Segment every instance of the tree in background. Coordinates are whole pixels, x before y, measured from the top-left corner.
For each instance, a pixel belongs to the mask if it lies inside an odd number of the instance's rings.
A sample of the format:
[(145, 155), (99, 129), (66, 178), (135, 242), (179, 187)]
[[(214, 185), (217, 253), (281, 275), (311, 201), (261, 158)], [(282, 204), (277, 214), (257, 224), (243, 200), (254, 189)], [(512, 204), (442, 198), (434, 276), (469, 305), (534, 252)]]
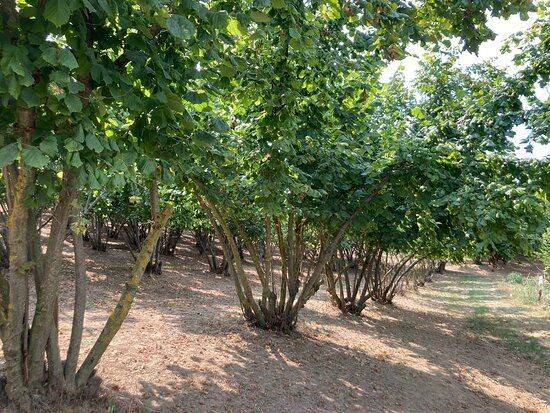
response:
[(550, 56), (550, 39), (549, 35), (550, 27), (549, 5), (547, 1), (540, 1), (538, 9), (538, 18), (528, 30), (513, 36), (503, 48), (503, 52), (510, 52), (512, 47), (518, 49), (513, 59), (519, 71), (514, 77), (514, 83), (519, 89), (524, 91), (526, 111), (526, 125), (530, 128), (530, 133), (522, 143), (526, 144), (528, 151), (532, 149), (531, 141), (547, 145), (550, 141), (549, 107), (548, 93), (543, 92), (547, 86), (550, 74), (548, 63)]
[[(395, 135), (396, 129), (387, 128), (380, 134), (366, 120), (365, 114), (372, 109), (372, 95), (376, 93), (378, 69), (385, 60), (401, 57), (408, 41), (436, 41), (449, 34), (462, 35), (467, 48), (475, 50), (481, 41), (492, 36), (485, 26), (484, 10), (489, 7), (495, 15), (520, 11), (508, 4), (501, 8), (489, 1), (474, 7), (457, 3), (441, 9), (429, 2), (416, 5), (385, 2), (374, 5), (279, 1), (254, 6), (248, 13), (238, 13), (228, 26), (237, 39), (233, 51), (237, 62), (235, 78), (229, 90), (235, 102), (226, 112), (233, 125), (223, 143), (229, 152), (218, 166), (213, 165), (210, 157), (194, 178), (200, 202), (211, 217), (215, 230), (229, 242), (224, 251), (245, 316), (250, 322), (263, 328), (289, 330), (295, 326), (299, 311), (320, 286), (324, 269), (352, 222), (376, 198), (389, 179), (399, 180), (415, 164), (414, 141), (407, 142), (406, 136)], [(262, 286), (261, 298), (256, 299), (237, 252), (235, 233), (243, 239), (249, 251)], [(240, 223), (244, 220), (255, 219), (264, 224), (266, 260), (261, 261), (254, 242)], [(279, 282), (271, 262), (273, 243), (277, 244), (283, 263)]]

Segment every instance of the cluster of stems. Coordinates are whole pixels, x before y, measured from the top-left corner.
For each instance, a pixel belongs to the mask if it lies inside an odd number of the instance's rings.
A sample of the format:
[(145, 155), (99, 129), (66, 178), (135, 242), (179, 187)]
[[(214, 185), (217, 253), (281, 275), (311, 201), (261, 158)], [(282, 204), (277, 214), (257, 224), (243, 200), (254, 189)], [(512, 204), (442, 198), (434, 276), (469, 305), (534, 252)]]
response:
[[(77, 170), (65, 169), (63, 173), (62, 189), (51, 212), (51, 223), (46, 245), (42, 246), (40, 221), (43, 211), (30, 207), (26, 198), (32, 186), (36, 184), (36, 171), (22, 163), (16, 163), (3, 169), (8, 206), (7, 221), (9, 268), (0, 278), (0, 329), (5, 360), (8, 396), (23, 410), (31, 410), (30, 394), (46, 387), (57, 389), (61, 392), (73, 393), (84, 387), (106, 349), (127, 315), (144, 272), (173, 207), (168, 206), (163, 212), (157, 215), (151, 230), (143, 243), (123, 292), (115, 308), (109, 317), (100, 335), (82, 363), (78, 367), (86, 304), (86, 274), (83, 250), (83, 229), (74, 224), (72, 233), (75, 261), (75, 300), (70, 341), (64, 361), (59, 344), (58, 319), (58, 302), (63, 244), (67, 236), (69, 220), (79, 193), (76, 180)], [(19, 115), (19, 125), (23, 147), (29, 143), (34, 132), (34, 114), (31, 110), (21, 108)], [(31, 309), (32, 290), (36, 291), (36, 305)]]

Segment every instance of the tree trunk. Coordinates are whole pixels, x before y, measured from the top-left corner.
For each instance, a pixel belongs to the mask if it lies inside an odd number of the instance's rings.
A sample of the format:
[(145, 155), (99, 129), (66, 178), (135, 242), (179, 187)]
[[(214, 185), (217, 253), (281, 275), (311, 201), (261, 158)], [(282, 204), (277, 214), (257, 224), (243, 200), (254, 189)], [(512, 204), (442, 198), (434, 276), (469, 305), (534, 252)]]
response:
[(23, 332), (27, 327), (24, 323), (28, 293), (28, 273), (35, 264), (27, 260), (27, 244), (26, 240), (28, 220), (28, 212), (24, 205), (24, 194), (28, 184), (29, 172), (25, 167), (21, 167), (15, 188), (13, 203), (8, 220), (8, 240), (10, 252), (9, 260), (10, 266), (8, 274), (9, 292), (9, 299), (8, 310), (2, 334), (4, 356), (6, 363), (6, 375), (7, 383), (6, 390), (10, 399), (23, 410), (30, 410), (30, 401), (28, 391), (26, 386), (27, 372), (25, 368), (23, 350), (24, 346), (23, 339)]
[[(151, 255), (150, 260), (146, 267), (146, 273), (151, 274), (155, 274), (160, 275), (162, 271), (162, 265), (160, 251), (160, 242), (157, 242), (154, 247), (153, 251)], [(158, 190), (157, 171), (155, 171), (153, 177), (150, 188), (151, 217), (154, 222), (159, 214), (159, 199)]]
[[(205, 229), (199, 229), (194, 231), (195, 243), (198, 251), (201, 256), (205, 257), (206, 261), (209, 266), (210, 271), (218, 274), (223, 272), (224, 268), (224, 264), (219, 265), (216, 253), (215, 243), (215, 239), (213, 234), (209, 231)], [(220, 242), (225, 244), (225, 240), (221, 239)]]
[(266, 217), (263, 225), (269, 225), (268, 233), (270, 237), (272, 219), (276, 230), (282, 263), (280, 287), (276, 287), (271, 273), (273, 266), (268, 253), (263, 261), (255, 245), (238, 218), (230, 221), (237, 227), (239, 239), (243, 241), (249, 253), (262, 287), (261, 298), (255, 299), (251, 284), (243, 267), (243, 258), (235, 236), (229, 224), (229, 216), (225, 210), (208, 197), (206, 186), (199, 179), (194, 179), (197, 189), (197, 197), (203, 209), (209, 217), (219, 238), (227, 240), (227, 247), (222, 244), (223, 252), (234, 280), (238, 297), (246, 319), (254, 325), (266, 329), (281, 330), (287, 332), (294, 329), (300, 311), (306, 303), (318, 290), (321, 285), (326, 264), (334, 254), (347, 230), (360, 211), (376, 197), (389, 178), (388, 172), (363, 200), (362, 205), (347, 218), (321, 247), (304, 277), (302, 268), (305, 258), (306, 245), (303, 235), (306, 219), (295, 217), (294, 211), (290, 210), (284, 215), (287, 220), (287, 233), (285, 238), (279, 217)]
[(134, 265), (130, 278), (126, 283), (125, 288), (115, 308), (109, 317), (103, 329), (95, 343), (82, 364), (76, 376), (76, 385), (78, 389), (82, 389), (86, 384), (92, 372), (99, 362), (101, 357), (118, 331), (129, 312), (140, 283), (152, 253), (162, 232), (163, 228), (166, 224), (172, 211), (173, 207), (169, 204), (162, 213), (158, 215), (146, 239)]
[[(334, 260), (326, 265), (327, 290), (331, 296), (331, 301), (345, 314), (360, 315), (366, 305), (367, 300), (375, 293), (374, 272), (376, 268), (376, 264), (380, 259), (381, 253), (378, 248), (356, 249), (355, 253), (348, 257), (343, 261)], [(346, 283), (346, 291), (352, 291), (346, 295), (341, 287), (339, 294), (335, 287), (337, 281)], [(346, 278), (341, 275), (354, 269), (353, 279), (349, 274)], [(333, 266), (336, 270), (338, 275), (334, 277)]]
[(162, 254), (168, 256), (173, 256), (175, 253), (178, 244), (180, 240), (184, 230), (173, 228), (165, 229), (165, 235), (163, 244), (161, 250)]
[(64, 385), (63, 367), (62, 364), (58, 338), (59, 337), (58, 320), (58, 315), (59, 311), (58, 306), (58, 299), (56, 298), (54, 306), (53, 321), (50, 328), (50, 332), (47, 343), (46, 350), (48, 365), (47, 373), (49, 386), (60, 393), (63, 391)]
[(76, 196), (76, 175), (71, 171), (66, 171), (63, 180), (63, 189), (59, 196), (59, 200), (54, 210), (52, 223), (46, 251), (41, 260), (41, 279), (36, 286), (37, 294), (37, 302), (31, 330), (29, 349), (29, 383), (31, 387), (39, 385), (43, 379), (43, 370), (44, 354), (54, 319), (54, 306), (57, 301), (59, 286), (59, 271), (62, 255), (62, 247), (66, 234), (69, 213), (72, 209), (71, 205)]
[(73, 225), (72, 231), (73, 233), (73, 243), (75, 263), (75, 300), (70, 341), (64, 368), (64, 373), (67, 390), (71, 393), (75, 391), (75, 382), (76, 372), (82, 337), (86, 302), (86, 289), (87, 281), (83, 241), (82, 231), (77, 225)]
[[(8, 272), (9, 298), (8, 310), (2, 332), (3, 348), (6, 365), (7, 392), (9, 397), (20, 409), (25, 411), (30, 410), (30, 400), (26, 383), (28, 377), (24, 358), (23, 349), (27, 346), (24, 342), (27, 332), (27, 326), (25, 320), (28, 298), (28, 272), (38, 263), (28, 262), (28, 246), (27, 241), (29, 218), (29, 212), (24, 204), (26, 191), (34, 177), (34, 173), (21, 163), (18, 169), (13, 168), (13, 174), (6, 178), (10, 181), (7, 185), (11, 192), (11, 206), (7, 222), (8, 230), (9, 262), (10, 267)], [(23, 146), (29, 145), (34, 133), (34, 113), (31, 109), (19, 108), (17, 130), (21, 134)]]

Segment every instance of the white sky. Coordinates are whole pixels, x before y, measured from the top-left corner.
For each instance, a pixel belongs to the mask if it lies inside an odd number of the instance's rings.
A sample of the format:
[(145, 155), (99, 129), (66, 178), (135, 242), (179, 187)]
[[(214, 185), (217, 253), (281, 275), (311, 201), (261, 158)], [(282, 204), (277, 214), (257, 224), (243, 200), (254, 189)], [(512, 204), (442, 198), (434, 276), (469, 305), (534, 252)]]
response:
[[(491, 18), (488, 21), (488, 25), (496, 34), (495, 40), (485, 42), (480, 46), (478, 55), (467, 52), (463, 52), (458, 64), (466, 66), (484, 61), (492, 58), (497, 66), (505, 68), (512, 74), (517, 69), (512, 60), (513, 54), (501, 54), (501, 48), (508, 37), (513, 34), (527, 29), (532, 25), (536, 18), (536, 14), (532, 13), (529, 20), (523, 22), (518, 16), (514, 16), (507, 20), (503, 19)], [(403, 66), (406, 79), (410, 81), (414, 79), (415, 73), (419, 67), (419, 59), (424, 52), (420, 46), (414, 45), (407, 49), (410, 55), (401, 61), (394, 61), (386, 68), (382, 76), (382, 81), (388, 81), (401, 65)], [(527, 153), (519, 142), (529, 133), (525, 126), (521, 125), (515, 128), (516, 134), (513, 140), (517, 147), (516, 154), (521, 157), (534, 158), (540, 159), (546, 157), (550, 157), (550, 145), (541, 145), (533, 143), (533, 153)], [(548, 87), (536, 94), (541, 98), (548, 99), (549, 93)]]

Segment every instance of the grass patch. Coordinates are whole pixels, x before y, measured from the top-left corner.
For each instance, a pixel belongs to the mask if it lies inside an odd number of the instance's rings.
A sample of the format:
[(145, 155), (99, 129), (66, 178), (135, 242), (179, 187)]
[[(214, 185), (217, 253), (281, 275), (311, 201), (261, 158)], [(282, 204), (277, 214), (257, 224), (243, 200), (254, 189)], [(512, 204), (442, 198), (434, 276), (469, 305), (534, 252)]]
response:
[(511, 284), (512, 292), (512, 297), (519, 302), (530, 305), (541, 303), (545, 305), (550, 305), (550, 283), (546, 282), (543, 284), (542, 291), (542, 297), (539, 302), (539, 292), (538, 277), (524, 277), (516, 273), (510, 273), (507, 278), (507, 282)]
[(475, 301), (482, 301), (488, 298), (484, 290), (469, 290), (468, 292), (468, 296), (470, 300)]
[(459, 279), (459, 284), (469, 284), (482, 281), (481, 277), (473, 275), (462, 275)]
[(481, 306), (476, 309), (476, 314), (468, 318), (466, 324), (467, 328), (481, 337), (490, 339), (504, 346), (512, 351), (534, 361), (550, 373), (550, 348), (543, 345), (535, 338), (523, 334), (508, 326), (506, 320), (497, 317), (493, 317), (486, 315), (488, 308)]
[(486, 306), (479, 306), (475, 308), (475, 315), (477, 316), (481, 316), (486, 314), (489, 312), (489, 308)]
[(489, 278), (476, 275), (461, 275), (458, 279), (458, 283), (461, 284), (465, 285), (472, 284), (476, 285), (483, 286), (490, 284), (491, 284), (491, 280)]
[(509, 274), (506, 279), (508, 283), (515, 284), (523, 284), (524, 282), (524, 278), (521, 274), (514, 272), (513, 272)]

